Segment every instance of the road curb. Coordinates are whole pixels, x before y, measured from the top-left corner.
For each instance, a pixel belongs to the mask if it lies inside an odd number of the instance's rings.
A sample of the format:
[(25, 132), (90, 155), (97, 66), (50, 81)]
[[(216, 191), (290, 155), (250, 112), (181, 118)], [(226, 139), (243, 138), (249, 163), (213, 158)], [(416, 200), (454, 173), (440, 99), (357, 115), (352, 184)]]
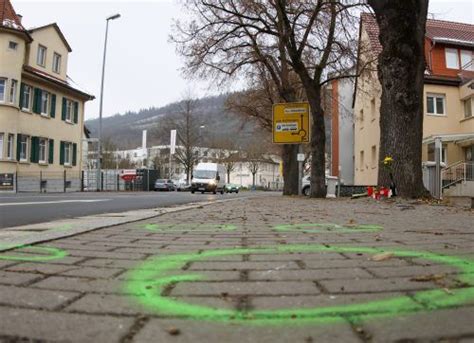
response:
[(247, 197), (245, 198), (226, 199), (204, 202), (200, 202), (177, 206), (151, 209), (139, 210), (117, 213), (106, 213), (75, 218), (8, 228), (0, 229), (0, 252), (11, 250), (19, 246), (37, 244), (77, 235), (101, 229), (139, 221), (158, 217), (165, 214), (189, 210), (220, 203), (247, 200), (255, 197)]

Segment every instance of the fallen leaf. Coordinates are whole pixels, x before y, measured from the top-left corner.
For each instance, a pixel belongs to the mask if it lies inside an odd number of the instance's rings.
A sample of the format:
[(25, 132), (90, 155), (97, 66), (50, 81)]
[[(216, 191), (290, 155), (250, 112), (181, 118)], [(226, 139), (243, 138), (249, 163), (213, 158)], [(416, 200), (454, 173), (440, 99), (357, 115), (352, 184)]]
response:
[(181, 333), (180, 329), (174, 327), (170, 327), (172, 328), (167, 329), (167, 332), (171, 335), (176, 336), (174, 335), (179, 335)]
[(409, 280), (411, 281), (420, 282), (424, 282), (437, 281), (442, 279), (446, 276), (443, 274), (428, 274), (430, 275), (426, 275), (414, 277)]
[(385, 261), (390, 259), (395, 255), (391, 252), (386, 252), (388, 253), (375, 254), (377, 255), (372, 256), (371, 260), (376, 262)]

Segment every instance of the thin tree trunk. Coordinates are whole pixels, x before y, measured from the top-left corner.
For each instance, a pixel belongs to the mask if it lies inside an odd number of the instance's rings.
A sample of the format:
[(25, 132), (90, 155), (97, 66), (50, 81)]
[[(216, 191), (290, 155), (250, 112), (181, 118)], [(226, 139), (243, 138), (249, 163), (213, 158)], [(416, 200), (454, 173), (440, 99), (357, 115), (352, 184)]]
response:
[[(422, 146), (423, 124), (423, 96), (425, 61), (424, 56), (424, 42), (428, 0), (407, 0), (401, 1), (379, 0), (368, 0), (369, 4), (373, 7), (380, 30), (379, 39), (383, 48), (378, 61), (378, 74), (382, 87), (382, 94), (380, 112), (380, 138), (379, 161), (383, 161), (385, 157), (390, 156), (394, 160), (392, 168), (394, 179), (399, 195), (408, 198), (419, 197), (426, 194), (422, 179)], [(378, 185), (390, 186), (390, 179), (389, 170), (381, 164), (378, 175)]]

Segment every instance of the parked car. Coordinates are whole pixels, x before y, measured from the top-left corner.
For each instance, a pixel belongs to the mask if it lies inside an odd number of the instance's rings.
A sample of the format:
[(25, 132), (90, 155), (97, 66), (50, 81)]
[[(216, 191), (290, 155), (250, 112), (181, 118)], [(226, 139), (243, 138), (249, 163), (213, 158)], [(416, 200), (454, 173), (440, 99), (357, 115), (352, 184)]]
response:
[(190, 191), (191, 189), (191, 184), (188, 184), (186, 180), (184, 179), (182, 179), (175, 182), (175, 187), (177, 191)]
[[(307, 175), (303, 177), (302, 182), (302, 194), (306, 196), (309, 196), (310, 194), (310, 175)], [(326, 178), (325, 183), (327, 187), (327, 182), (329, 175), (326, 174)]]
[(224, 189), (226, 193), (239, 193), (239, 185), (229, 183), (224, 186)]
[(175, 186), (172, 180), (168, 179), (157, 179), (155, 182), (154, 186), (154, 190), (157, 191), (173, 191), (175, 190)]

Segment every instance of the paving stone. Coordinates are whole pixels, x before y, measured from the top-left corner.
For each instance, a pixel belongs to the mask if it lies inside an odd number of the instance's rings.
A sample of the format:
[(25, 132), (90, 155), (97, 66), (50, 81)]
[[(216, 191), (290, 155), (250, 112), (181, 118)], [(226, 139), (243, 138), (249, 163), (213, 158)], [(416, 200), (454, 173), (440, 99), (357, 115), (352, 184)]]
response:
[(37, 289), (23, 287), (9, 286), (0, 286), (0, 304), (3, 305), (38, 308), (53, 309), (77, 297), (79, 293), (74, 292), (56, 291), (41, 290)]
[(299, 269), (301, 268), (293, 261), (263, 262), (204, 262), (198, 261), (200, 262), (193, 262), (189, 270), (270, 270), (293, 269)]
[(37, 288), (53, 290), (60, 290), (97, 293), (123, 293), (123, 285), (117, 281), (106, 280), (102, 279), (94, 279), (71, 277), (66, 277), (52, 276), (54, 277), (49, 277), (32, 285), (32, 287)]
[(32, 281), (41, 278), (41, 276), (37, 274), (31, 273), (23, 273), (4, 271), (0, 271), (0, 284), (13, 285), (20, 285), (31, 282)]
[(0, 332), (4, 335), (22, 337), (39, 340), (51, 341), (84, 342), (118, 342), (122, 336), (126, 334), (133, 324), (133, 319), (129, 318), (121, 318), (102, 316), (90, 316), (84, 315), (42, 311), (25, 309), (18, 309), (6, 307), (0, 307)]
[(250, 301), (252, 309), (261, 310), (268, 310), (294, 308), (317, 308), (351, 304), (361, 304), (371, 301), (380, 300), (403, 295), (403, 293), (398, 293), (390, 292), (388, 293), (356, 294), (347, 295), (345, 294), (339, 294), (335, 295), (323, 294), (311, 296), (292, 295), (280, 296), (257, 296), (251, 297)]
[(62, 265), (42, 263), (35, 263), (28, 262), (24, 263), (21, 263), (13, 266), (6, 269), (8, 271), (22, 272), (26, 272), (44, 274), (48, 275), (49, 274), (56, 274), (65, 272), (74, 268), (74, 266), (68, 265)]
[(280, 261), (309, 260), (334, 260), (332, 259), (341, 260), (346, 260), (347, 258), (337, 253), (330, 253), (310, 254), (298, 253), (296, 252), (292, 254), (277, 254), (279, 255), (271, 254), (253, 254), (249, 255), (250, 261)]
[(280, 270), (258, 271), (250, 271), (248, 277), (249, 280), (312, 280), (317, 281), (317, 280), (340, 279), (360, 279), (373, 278), (373, 276), (363, 269), (357, 268), (337, 268), (335, 269), (317, 269), (295, 270)]
[(77, 277), (98, 278), (105, 278), (103, 279), (111, 278), (125, 271), (125, 269), (113, 268), (104, 268), (86, 267), (77, 267), (68, 271), (61, 273), (61, 276), (73, 276)]
[(363, 325), (367, 331), (371, 333), (374, 342), (391, 342), (408, 340), (414, 337), (419, 339), (428, 341), (438, 339), (445, 337), (461, 337), (464, 335), (470, 335), (474, 336), (474, 308), (468, 306), (467, 308), (451, 309), (412, 315), (401, 315), (386, 319), (372, 320)]
[(391, 279), (345, 279), (326, 281), (327, 280), (320, 281), (320, 284), (331, 293), (359, 293), (380, 292), (421, 290), (435, 288), (440, 288), (431, 282), (417, 282), (411, 281), (407, 278)]
[(179, 283), (171, 292), (172, 296), (185, 295), (220, 295), (224, 293), (231, 295), (248, 295), (297, 294), (317, 294), (320, 292), (312, 282), (305, 281), (295, 282), (284, 282), (280, 281), (272, 282), (259, 282), (253, 281), (251, 282), (216, 282), (212, 283), (208, 282), (195, 282)]
[[(350, 325), (345, 323), (331, 326), (300, 326), (296, 325), (272, 326), (250, 326), (231, 324), (222, 324), (188, 320), (167, 320), (153, 319), (135, 336), (134, 343), (149, 342), (155, 342), (166, 343), (170, 342), (183, 343), (187, 342), (228, 343), (266, 343), (309, 342), (343, 342), (348, 343), (357, 342), (361, 342), (351, 329)], [(173, 329), (179, 329), (179, 335), (172, 335), (168, 332)]]

